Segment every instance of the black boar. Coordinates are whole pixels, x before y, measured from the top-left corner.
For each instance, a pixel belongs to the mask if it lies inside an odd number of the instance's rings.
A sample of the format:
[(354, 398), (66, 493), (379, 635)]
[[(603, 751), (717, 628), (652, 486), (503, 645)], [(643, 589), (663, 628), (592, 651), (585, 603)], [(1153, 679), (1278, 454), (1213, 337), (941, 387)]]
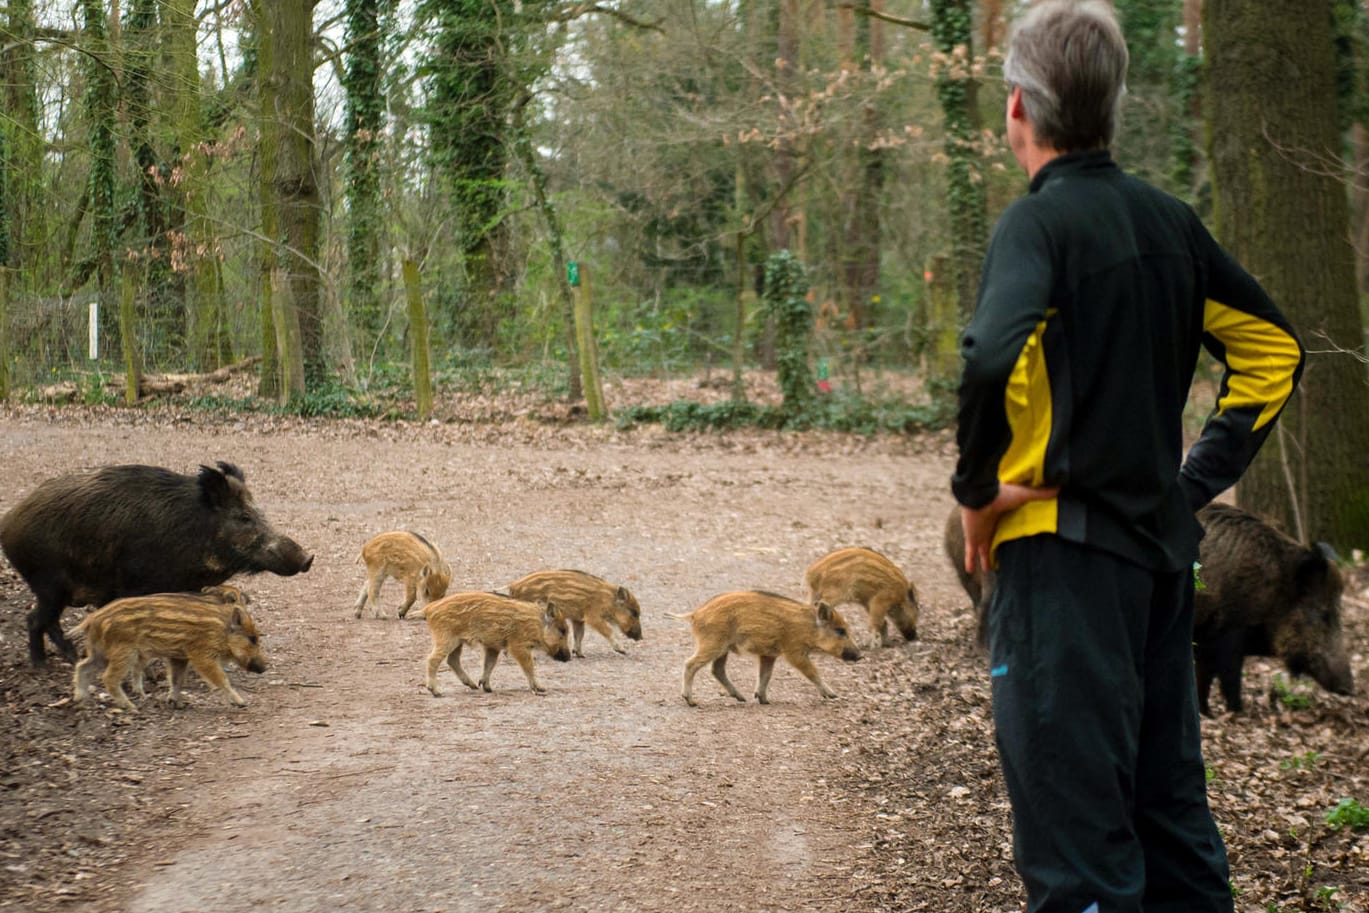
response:
[(69, 661), (76, 657), (61, 628), (60, 618), (67, 605), (105, 604), (118, 598), (176, 591), (192, 591), (222, 583), (236, 574), (268, 571), (285, 576), (308, 571), (314, 558), (293, 541), (275, 532), (254, 504), (239, 467), (220, 461), (215, 467), (201, 466), (198, 475), (183, 475), (160, 467), (124, 464), (45, 481), (0, 520), (0, 548), (37, 597), (37, 604), (27, 618), (30, 658), (36, 665), (45, 661), (44, 634)]
[(977, 620), (977, 642), (982, 647), (987, 647), (987, 603), (993, 587), (993, 575), (979, 569), (972, 575), (965, 570), (965, 544), (960, 505), (953, 505), (945, 524), (943, 544), (945, 552), (976, 612)]
[(1202, 712), (1210, 715), (1209, 694), (1213, 678), (1218, 680), (1228, 711), (1242, 711), (1241, 678), (1243, 658), (1250, 655), (1278, 656), (1292, 675), (1308, 675), (1330, 692), (1347, 695), (1353, 691), (1352, 675), (1340, 623), (1340, 605), (1343, 583), (1339, 570), (1319, 547), (1305, 547), (1248, 512), (1227, 505), (1210, 504), (1197, 513), (1206, 533), (1200, 547), (1200, 587), (1195, 596), (1195, 661), (1199, 705)]

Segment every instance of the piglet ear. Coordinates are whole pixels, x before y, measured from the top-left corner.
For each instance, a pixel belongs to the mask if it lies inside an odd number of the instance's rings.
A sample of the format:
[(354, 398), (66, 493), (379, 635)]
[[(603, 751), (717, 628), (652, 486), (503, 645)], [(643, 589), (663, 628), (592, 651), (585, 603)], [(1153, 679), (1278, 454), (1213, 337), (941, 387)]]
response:
[(620, 585), (615, 592), (615, 602), (620, 605), (626, 605), (629, 599), (629, 594), (626, 588)]
[(542, 614), (544, 622), (551, 624), (555, 624), (561, 617), (561, 612), (552, 602), (548, 601), (542, 602), (543, 610)]
[(229, 625), (229, 630), (234, 631), (243, 629), (244, 625), (243, 616), (241, 608), (235, 607)]
[(824, 602), (819, 602), (816, 606), (816, 616), (818, 621), (823, 624), (830, 624), (833, 619), (833, 610), (831, 606)]

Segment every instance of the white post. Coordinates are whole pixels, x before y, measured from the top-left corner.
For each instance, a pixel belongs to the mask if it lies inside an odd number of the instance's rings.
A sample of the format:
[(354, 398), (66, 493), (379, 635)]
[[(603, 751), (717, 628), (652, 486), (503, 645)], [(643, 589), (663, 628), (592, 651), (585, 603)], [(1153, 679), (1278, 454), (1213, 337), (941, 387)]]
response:
[(90, 360), (97, 360), (99, 356), (99, 304), (98, 299), (89, 303), (89, 314), (88, 347)]

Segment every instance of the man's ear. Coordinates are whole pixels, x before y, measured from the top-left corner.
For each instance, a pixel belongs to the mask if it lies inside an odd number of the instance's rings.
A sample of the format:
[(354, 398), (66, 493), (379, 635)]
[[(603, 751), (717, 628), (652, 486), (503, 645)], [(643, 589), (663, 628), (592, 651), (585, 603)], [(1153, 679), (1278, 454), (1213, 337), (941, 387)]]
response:
[(1020, 86), (1013, 86), (1008, 99), (1008, 114), (1011, 119), (1020, 120), (1025, 119), (1025, 109), (1022, 97), (1022, 90)]

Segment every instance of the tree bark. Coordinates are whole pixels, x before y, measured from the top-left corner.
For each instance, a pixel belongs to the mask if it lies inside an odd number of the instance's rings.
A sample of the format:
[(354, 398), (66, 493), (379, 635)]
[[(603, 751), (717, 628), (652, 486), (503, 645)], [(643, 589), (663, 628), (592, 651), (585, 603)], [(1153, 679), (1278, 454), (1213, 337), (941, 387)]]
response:
[[(276, 316), (293, 311), (291, 321), (298, 324), (300, 351), (288, 354), (302, 359), (304, 386), (310, 390), (325, 378), (322, 309), (318, 268), (320, 217), (320, 199), (314, 129), (312, 2), (266, 2), (261, 3), (270, 47), (270, 68), (263, 73), (270, 86), (274, 110), (263, 110), (263, 117), (275, 116), (277, 128), (273, 169), (264, 175), (271, 187), (281, 243), (277, 260), (286, 275), (290, 294), (273, 309)], [(299, 371), (287, 362), (285, 376), (291, 382)], [(281, 340), (281, 329), (277, 327), (277, 341)]]
[(1240, 505), (1270, 516), (1304, 540), (1326, 540), (1343, 549), (1369, 545), (1369, 390), (1364, 364), (1354, 355), (1363, 348), (1363, 327), (1359, 313), (1337, 115), (1330, 3), (1312, 3), (1300, 14), (1297, 28), (1289, 28), (1286, 5), (1270, 0), (1206, 0), (1202, 25), (1208, 48), (1209, 130), (1217, 235), (1230, 252), (1257, 277), (1288, 316), (1310, 352), (1299, 392), (1237, 491)]
[(257, 390), (258, 396), (274, 399), (280, 395), (283, 379), (279, 362), (273, 298), (273, 276), (278, 264), (279, 224), (273, 180), (277, 165), (277, 134), (275, 82), (271, 77), (274, 66), (272, 34), (267, 27), (264, 5), (271, 0), (253, 0), (250, 48), (255, 51), (255, 78), (257, 94), (257, 133), (256, 191), (260, 226), (256, 245), (258, 312), (261, 328), (261, 346), (262, 356)]
[(209, 226), (207, 196), (211, 163), (204, 147), (206, 136), (200, 93), (195, 0), (160, 0), (163, 40), (171, 77), (171, 121), (175, 139), (171, 156), (173, 193), (176, 201), (172, 229), (177, 235), (173, 244), (173, 266), (184, 276), (192, 363), (203, 369), (217, 368), (226, 358), (223, 307), (214, 279), (214, 262), (217, 255), (217, 241)]
[(346, 192), (348, 204), (348, 298), (346, 312), (360, 333), (363, 351), (374, 352), (384, 320), (380, 291), (381, 270), (380, 239), (381, 232), (380, 153), (385, 114), (385, 102), (381, 77), (385, 67), (382, 26), (383, 17), (393, 0), (345, 0), (347, 54), (344, 82), (347, 98), (346, 143)]
[(951, 247), (949, 263), (961, 312), (967, 320), (975, 305), (979, 279), (987, 244), (987, 203), (979, 155), (976, 150), (980, 125), (977, 103), (977, 84), (971, 72), (973, 18), (970, 0), (932, 0), (932, 38), (944, 60), (937, 78), (937, 92), (945, 122), (945, 151), (949, 161), (947, 186)]

